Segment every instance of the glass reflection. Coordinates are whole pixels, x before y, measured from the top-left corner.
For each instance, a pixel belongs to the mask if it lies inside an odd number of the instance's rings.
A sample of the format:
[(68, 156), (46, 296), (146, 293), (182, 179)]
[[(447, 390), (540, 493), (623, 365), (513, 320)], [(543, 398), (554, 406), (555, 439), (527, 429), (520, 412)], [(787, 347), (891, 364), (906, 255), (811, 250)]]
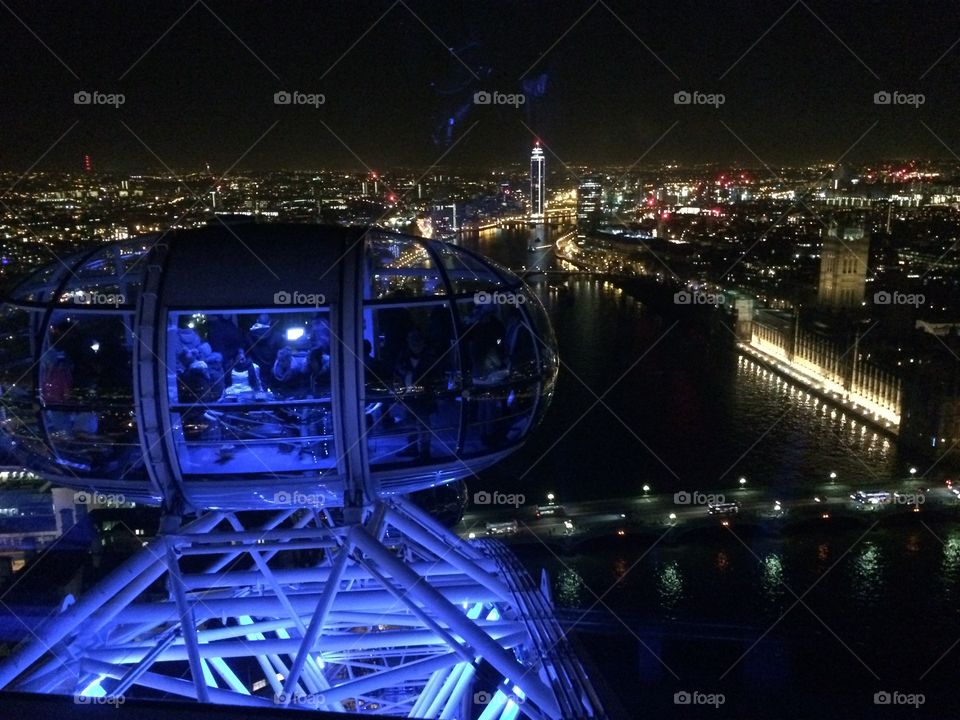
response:
[(134, 410), (132, 379), (132, 361), (133, 345), (132, 314), (107, 314), (61, 310), (52, 314), (39, 364), (39, 395), (44, 426), (57, 463), (63, 468), (103, 478), (126, 479), (142, 476), (141, 454)]
[(6, 307), (0, 310), (0, 422), (7, 438), (34, 455), (45, 458), (49, 457), (49, 452), (43, 443), (36, 403), (36, 391), (34, 371), (34, 359), (37, 355), (35, 328), (41, 323), (41, 313)]
[(481, 453), (510, 446), (526, 435), (532, 425), (541, 387), (539, 363), (531, 329), (519, 307), (527, 300), (523, 294), (516, 294), (517, 304), (479, 304), (473, 301), (465, 301), (457, 304), (463, 334), (459, 343), (464, 372), (469, 388), (465, 394), (467, 422), (464, 452)]
[(89, 307), (93, 309), (102, 309), (110, 307), (132, 307), (136, 302), (142, 283), (146, 257), (152, 245), (153, 238), (149, 236), (120, 243), (110, 244), (98, 250), (77, 265), (71, 273), (59, 298), (59, 303)]
[(437, 243), (433, 246), (439, 257), (441, 265), (444, 269), (455, 294), (462, 294), (496, 290), (505, 284), (501, 276), (492, 268), (476, 259), (467, 253), (443, 243)]
[(446, 291), (441, 274), (424, 245), (417, 241), (385, 237), (371, 237), (366, 242), (366, 278), (364, 298), (382, 300), (444, 295)]
[(461, 378), (452, 317), (448, 305), (439, 303), (369, 308), (364, 311), (365, 410), (368, 420), (368, 443), (371, 465), (383, 466), (397, 463), (435, 461), (455, 457), (459, 444)]

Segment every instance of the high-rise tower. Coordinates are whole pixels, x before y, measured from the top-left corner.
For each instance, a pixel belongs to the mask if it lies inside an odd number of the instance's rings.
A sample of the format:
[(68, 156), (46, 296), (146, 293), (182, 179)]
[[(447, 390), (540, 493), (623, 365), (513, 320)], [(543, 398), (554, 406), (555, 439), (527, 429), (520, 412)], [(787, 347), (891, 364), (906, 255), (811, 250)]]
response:
[(530, 163), (530, 215), (532, 220), (543, 220), (546, 205), (545, 196), (545, 156), (538, 140), (531, 154)]
[(821, 252), (820, 273), (818, 292), (818, 303), (823, 306), (838, 309), (859, 307), (863, 301), (869, 256), (870, 234), (860, 222), (840, 224), (832, 222), (824, 234)]
[(577, 222), (578, 234), (583, 235), (597, 228), (602, 218), (603, 208), (603, 189), (601, 183), (595, 178), (586, 178), (578, 185), (577, 200)]

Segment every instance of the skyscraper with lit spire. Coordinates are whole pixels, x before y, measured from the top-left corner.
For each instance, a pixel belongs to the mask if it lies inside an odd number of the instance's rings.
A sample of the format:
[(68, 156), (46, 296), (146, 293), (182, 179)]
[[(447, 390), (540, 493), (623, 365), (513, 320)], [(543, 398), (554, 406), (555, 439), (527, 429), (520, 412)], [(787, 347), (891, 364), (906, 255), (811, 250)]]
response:
[(531, 154), (530, 163), (530, 214), (531, 220), (543, 220), (545, 211), (545, 156), (538, 140)]

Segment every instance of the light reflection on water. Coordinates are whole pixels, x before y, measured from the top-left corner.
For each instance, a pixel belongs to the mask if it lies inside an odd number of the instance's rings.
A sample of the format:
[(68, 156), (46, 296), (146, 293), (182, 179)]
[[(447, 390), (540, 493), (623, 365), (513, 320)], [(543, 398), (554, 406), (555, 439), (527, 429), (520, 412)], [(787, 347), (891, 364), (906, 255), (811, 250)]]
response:
[(554, 586), (555, 599), (559, 607), (583, 607), (587, 592), (578, 573), (566, 566), (562, 566), (555, 575)]
[(657, 586), (661, 606), (667, 610), (674, 610), (684, 597), (684, 583), (679, 564), (675, 561), (661, 565), (657, 577)]
[(851, 587), (856, 596), (865, 604), (873, 604), (877, 602), (883, 579), (884, 562), (881, 550), (873, 540), (864, 540), (855, 551), (855, 561), (852, 566), (852, 580)]
[(626, 559), (621, 557), (619, 557), (614, 560), (613, 566), (615, 578), (615, 582), (619, 582), (623, 580), (629, 569), (628, 563)]
[(762, 587), (763, 593), (766, 599), (776, 602), (781, 598), (785, 589), (782, 584), (784, 581), (783, 562), (780, 553), (772, 553), (763, 558), (762, 569)]
[(960, 582), (960, 529), (951, 529), (945, 537), (941, 535), (943, 539), (941, 569), (939, 576), (944, 589), (950, 596), (955, 596)]
[(717, 570), (723, 572), (729, 569), (730, 565), (730, 561), (729, 557), (725, 551), (722, 550), (717, 552), (715, 558), (714, 563)]

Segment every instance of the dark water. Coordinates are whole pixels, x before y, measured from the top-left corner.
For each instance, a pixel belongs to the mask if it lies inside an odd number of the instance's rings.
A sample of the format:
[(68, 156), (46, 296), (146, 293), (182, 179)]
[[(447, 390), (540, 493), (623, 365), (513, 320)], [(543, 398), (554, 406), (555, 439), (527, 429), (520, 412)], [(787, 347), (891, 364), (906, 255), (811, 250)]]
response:
[[(769, 488), (779, 496), (812, 495), (836, 472), (838, 481), (873, 488), (885, 478), (905, 475), (908, 465), (888, 438), (852, 418), (803, 396), (804, 392), (730, 352), (706, 334), (701, 324), (664, 319), (612, 285), (593, 279), (571, 279), (560, 289), (538, 282), (537, 287), (549, 310), (559, 343), (562, 366), (555, 400), (546, 419), (524, 450), (497, 467), (497, 480), (521, 484), (535, 494), (552, 491), (569, 500), (635, 495), (645, 483), (660, 491), (734, 488), (739, 477), (746, 476), (751, 487)], [(463, 243), (513, 267), (547, 267), (553, 262), (552, 251), (526, 252), (526, 239), (534, 229), (518, 228), (511, 231), (494, 231), (463, 239)]]
[[(559, 556), (544, 548), (522, 550), (522, 558), (532, 571), (544, 566), (550, 572), (556, 602), (570, 623), (581, 619), (579, 637), (597, 670), (615, 692), (630, 717), (686, 717), (789, 718), (960, 717), (960, 700), (953, 689), (960, 664), (960, 632), (960, 525), (911, 519), (906, 523), (869, 530), (826, 524), (776, 538), (719, 533), (673, 545), (636, 540), (578, 548), (577, 554)], [(563, 365), (555, 400), (548, 417), (525, 448), (481, 480), (491, 488), (540, 495), (553, 490), (563, 501), (636, 495), (645, 482), (659, 490), (731, 490), (740, 476), (780, 497), (808, 497), (827, 487), (831, 471), (845, 484), (868, 489), (905, 474), (913, 459), (901, 456), (888, 438), (812, 399), (720, 346), (695, 323), (666, 321), (609, 284), (585, 279), (570, 281), (565, 289), (541, 287), (557, 333)], [(464, 237), (463, 243), (513, 267), (550, 266), (551, 251), (527, 252), (530, 228)], [(925, 704), (918, 709), (873, 704), (876, 691), (925, 694)], [(722, 707), (674, 705), (675, 691), (725, 694)]]

